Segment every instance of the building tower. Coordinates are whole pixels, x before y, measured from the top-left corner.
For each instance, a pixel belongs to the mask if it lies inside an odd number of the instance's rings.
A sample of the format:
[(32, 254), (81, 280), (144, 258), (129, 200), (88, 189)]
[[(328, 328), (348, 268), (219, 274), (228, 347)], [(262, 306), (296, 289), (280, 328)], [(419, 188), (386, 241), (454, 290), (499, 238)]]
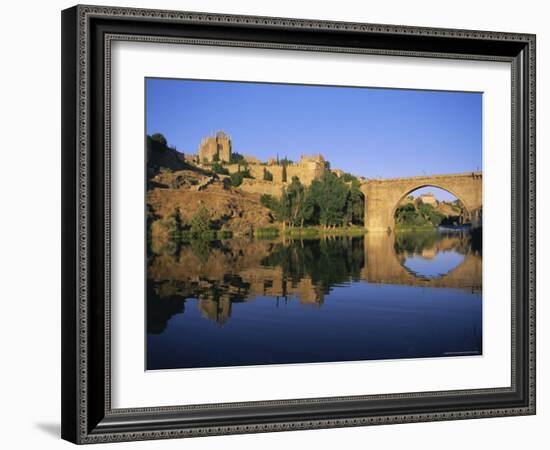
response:
[(213, 162), (216, 158), (225, 162), (230, 162), (232, 151), (232, 145), (230, 137), (222, 131), (218, 131), (214, 136), (209, 136), (203, 139), (200, 144), (198, 153), (200, 162)]

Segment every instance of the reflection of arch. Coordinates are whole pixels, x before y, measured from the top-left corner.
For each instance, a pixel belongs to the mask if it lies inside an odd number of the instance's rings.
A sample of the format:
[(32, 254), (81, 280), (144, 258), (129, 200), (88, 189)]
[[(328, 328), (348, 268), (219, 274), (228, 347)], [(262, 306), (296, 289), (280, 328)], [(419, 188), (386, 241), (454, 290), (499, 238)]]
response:
[(400, 263), (404, 270), (414, 277), (421, 280), (431, 281), (432, 280), (441, 279), (448, 276), (452, 276), (452, 273), (456, 270), (463, 264), (465, 263), (465, 256), (463, 255), (462, 261), (447, 272), (434, 277), (424, 276), (420, 275), (410, 268), (405, 265), (404, 263)]
[(464, 261), (444, 276), (435, 278), (420, 278), (409, 272), (400, 262), (394, 247), (394, 236), (383, 233), (367, 233), (364, 238), (365, 266), (362, 273), (362, 277), (371, 283), (431, 287), (468, 289), (469, 290), (480, 291), (482, 286), (482, 259), (477, 255), (469, 253), (464, 255)]
[[(424, 279), (435, 279), (450, 275), (455, 270), (465, 262), (466, 254), (459, 251), (455, 246), (441, 247), (438, 241), (433, 247), (429, 249), (434, 254), (426, 257), (424, 251), (410, 253), (406, 252), (402, 255), (398, 255), (398, 261), (404, 269), (414, 277)], [(446, 271), (434, 276), (426, 275), (419, 272), (406, 263), (412, 258), (416, 261), (420, 260), (423, 261), (432, 261), (437, 260), (437, 258), (447, 253), (448, 252), (453, 252), (460, 256), (460, 260)], [(454, 238), (445, 238), (442, 240), (452, 241)]]
[(381, 231), (394, 230), (394, 214), (398, 204), (405, 196), (422, 187), (431, 186), (446, 190), (460, 200), (466, 210), (472, 218), (474, 226), (479, 226), (481, 216), (478, 212), (482, 207), (482, 176), (481, 171), (463, 174), (438, 175), (390, 179), (368, 180), (362, 185), (361, 189), (365, 197), (365, 227), (371, 231)]

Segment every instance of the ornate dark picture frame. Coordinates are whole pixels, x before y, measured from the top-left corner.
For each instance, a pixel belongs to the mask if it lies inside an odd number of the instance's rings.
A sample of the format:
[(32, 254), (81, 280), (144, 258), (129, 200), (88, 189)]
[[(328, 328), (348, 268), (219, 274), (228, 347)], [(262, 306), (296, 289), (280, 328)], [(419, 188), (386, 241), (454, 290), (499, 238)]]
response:
[[(535, 414), (535, 35), (523, 34), (243, 16), (91, 6), (76, 6), (62, 12), (62, 437), (74, 443), (89, 443), (352, 426)], [(121, 409), (111, 408), (110, 296), (110, 45), (114, 40), (121, 40), (262, 48), (409, 56), (510, 62), (512, 67), (512, 343), (512, 386), (502, 388), (287, 400), (221, 404)]]

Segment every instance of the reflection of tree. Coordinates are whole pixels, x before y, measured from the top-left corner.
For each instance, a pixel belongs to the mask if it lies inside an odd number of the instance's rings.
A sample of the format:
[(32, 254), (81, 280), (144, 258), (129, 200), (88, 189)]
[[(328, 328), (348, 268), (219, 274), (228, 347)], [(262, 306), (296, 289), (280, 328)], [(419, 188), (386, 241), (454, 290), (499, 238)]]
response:
[(275, 247), (269, 256), (261, 262), (268, 266), (277, 266), (282, 268), (284, 278), (289, 279), (294, 282), (301, 280), (306, 276), (310, 277), (313, 284), (321, 288), (323, 293), (328, 293), (333, 285), (347, 281), (359, 279), (364, 262), (363, 238), (337, 238), (293, 241), (285, 245), (281, 244)]
[(404, 253), (417, 254), (428, 247), (433, 247), (436, 241), (440, 238), (440, 234), (435, 231), (433, 232), (405, 232), (396, 234), (395, 239), (395, 250), (398, 255)]
[(454, 250), (462, 254), (467, 254), (470, 250), (472, 246), (472, 235), (468, 232), (453, 232), (445, 233), (434, 231), (415, 232), (401, 232), (396, 234), (394, 246), (396, 253), (401, 256), (422, 254), (424, 250)]
[(162, 333), (170, 316), (184, 312), (184, 305), (187, 300), (192, 300), (192, 306), (196, 304), (202, 316), (220, 324), (225, 323), (232, 315), (232, 303), (252, 301), (258, 297), (280, 298), (290, 302), (296, 299), (303, 304), (321, 306), (325, 297), (337, 285), (362, 280), (374, 283), (416, 285), (416, 280), (402, 267), (403, 259), (415, 254), (430, 259), (439, 252), (452, 250), (465, 255), (468, 262), (457, 275), (456, 287), (469, 286), (481, 286), (480, 259), (473, 248), (471, 234), (466, 232), (408, 232), (377, 236), (369, 233), (364, 237), (324, 237), (319, 239), (262, 241), (257, 240), (231, 239), (222, 242), (197, 240), (182, 244), (176, 254), (157, 254), (148, 264), (148, 295), (147, 300), (148, 322), (148, 333)]
[(207, 263), (210, 255), (210, 242), (206, 240), (191, 240), (190, 247), (194, 255), (198, 258), (201, 263)]
[(166, 328), (168, 320), (174, 315), (184, 312), (185, 302), (185, 298), (180, 296), (168, 296), (160, 298), (156, 293), (151, 282), (148, 282), (147, 291), (147, 316), (146, 320), (147, 324), (147, 332), (153, 334), (161, 334)]

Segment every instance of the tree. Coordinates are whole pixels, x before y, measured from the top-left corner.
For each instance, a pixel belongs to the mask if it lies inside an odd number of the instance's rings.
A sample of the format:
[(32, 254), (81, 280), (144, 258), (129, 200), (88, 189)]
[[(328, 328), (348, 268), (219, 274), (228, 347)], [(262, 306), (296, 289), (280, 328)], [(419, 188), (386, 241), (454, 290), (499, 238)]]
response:
[(273, 176), (271, 172), (269, 172), (264, 166), (263, 171), (263, 177), (264, 181), (273, 181)]
[(238, 171), (230, 175), (231, 184), (233, 187), (237, 187), (241, 185), (243, 181), (244, 178), (250, 178), (250, 174), (248, 170), (240, 170), (240, 166)]
[(220, 160), (219, 154), (217, 153), (215, 154), (214, 154), (213, 158), (213, 162), (219, 162)]
[(283, 162), (282, 171), (282, 182), (287, 182), (287, 173), (286, 164), (287, 163)]
[(350, 192), (349, 199), (349, 203), (348, 207), (352, 210), (350, 214), (352, 224), (353, 223), (360, 224), (364, 224), (364, 207), (365, 203), (363, 194), (360, 189), (360, 183), (358, 179), (354, 177), (354, 178), (351, 182)]
[(166, 147), (167, 145), (167, 141), (164, 135), (160, 133), (153, 133), (155, 134), (151, 135), (151, 140), (156, 143), (160, 144), (162, 147)]
[(244, 157), (240, 154), (236, 152), (233, 152), (231, 155), (230, 159), (230, 163), (234, 164), (237, 163), (244, 161)]
[(209, 210), (203, 206), (200, 206), (196, 211), (193, 216), (191, 220), (191, 232), (198, 235), (202, 234), (210, 229), (210, 220), (211, 218)]
[(292, 180), (285, 193), (287, 198), (288, 208), (288, 219), (291, 225), (303, 227), (304, 222), (310, 219), (313, 213), (314, 206), (311, 197), (297, 176), (293, 176)]
[(174, 223), (174, 230), (177, 232), (181, 232), (183, 228), (184, 225), (183, 220), (181, 215), (181, 211), (179, 207), (176, 207), (175, 211), (173, 215)]
[(220, 174), (229, 175), (229, 173), (228, 169), (222, 166), (223, 165), (219, 163), (221, 162), (214, 162), (211, 166), (211, 170), (215, 173)]
[(260, 198), (261, 203), (269, 209), (270, 209), (274, 216), (276, 220), (282, 222), (284, 230), (286, 228), (286, 224), (289, 219), (290, 215), (290, 206), (288, 196), (286, 191), (283, 187), (282, 197), (278, 199), (268, 194), (263, 194)]
[(340, 225), (343, 223), (346, 205), (348, 201), (349, 190), (345, 183), (336, 175), (329, 171), (325, 171), (319, 179), (313, 181), (310, 190), (314, 202), (319, 211), (319, 218), (320, 224), (326, 227)]

